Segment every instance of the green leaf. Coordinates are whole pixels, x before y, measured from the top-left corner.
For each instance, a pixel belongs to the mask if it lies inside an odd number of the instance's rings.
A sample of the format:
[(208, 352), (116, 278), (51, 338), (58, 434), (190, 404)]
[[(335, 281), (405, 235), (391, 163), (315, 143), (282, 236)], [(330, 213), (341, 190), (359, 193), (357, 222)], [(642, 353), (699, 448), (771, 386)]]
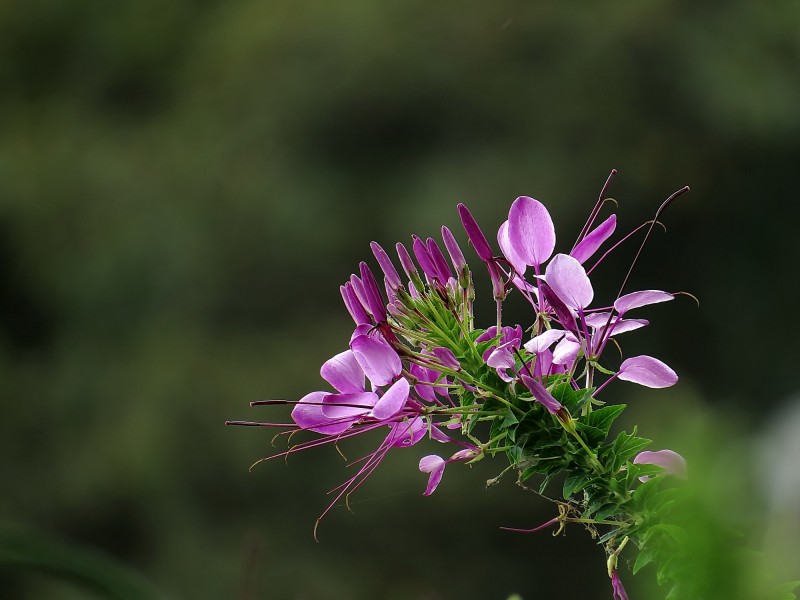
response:
[(589, 426), (594, 427), (603, 432), (603, 439), (607, 436), (611, 426), (616, 419), (625, 409), (627, 405), (609, 405), (595, 410), (581, 417), (579, 421), (584, 423)]
[(612, 472), (615, 473), (631, 458), (650, 444), (652, 440), (636, 436), (637, 428), (635, 426), (631, 434), (622, 431), (617, 437), (612, 445), (604, 451), (603, 455)]
[(635, 575), (645, 566), (651, 562), (656, 559), (656, 552), (651, 548), (646, 548), (641, 551), (636, 560), (632, 570), (633, 575)]
[(567, 476), (564, 482), (563, 489), (563, 498), (567, 499), (574, 493), (578, 492), (588, 484), (591, 478), (582, 472), (578, 471), (579, 472), (574, 472)]

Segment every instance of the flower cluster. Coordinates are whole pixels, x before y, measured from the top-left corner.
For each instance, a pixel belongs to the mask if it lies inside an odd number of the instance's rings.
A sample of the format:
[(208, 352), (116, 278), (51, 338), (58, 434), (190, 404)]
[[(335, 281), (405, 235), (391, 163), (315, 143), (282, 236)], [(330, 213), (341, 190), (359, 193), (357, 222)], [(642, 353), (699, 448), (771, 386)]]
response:
[[(393, 448), (412, 447), (425, 437), (449, 446), (452, 450), (420, 458), (419, 470), (429, 476), (424, 494), (431, 495), (440, 483), (448, 463), (470, 463), (495, 454), (505, 455), (522, 482), (535, 474), (543, 477), (542, 489), (559, 473), (567, 473), (559, 516), (548, 523), (611, 525), (611, 531), (600, 538), (606, 549), (615, 598), (626, 598), (616, 567), (616, 557), (630, 538), (642, 547), (649, 514), (637, 499), (637, 488), (655, 485), (668, 474), (685, 476), (685, 461), (673, 450), (641, 451), (650, 441), (625, 432), (607, 442), (609, 427), (625, 406), (606, 404), (601, 395), (615, 379), (657, 389), (675, 385), (679, 376), (660, 359), (643, 355), (619, 360), (617, 353), (605, 353), (610, 344), (618, 348), (616, 336), (648, 326), (648, 321), (632, 314), (646, 306), (675, 299), (676, 293), (652, 289), (623, 294), (627, 276), (615, 299), (597, 303), (589, 274), (618, 246), (643, 229), (646, 239), (662, 210), (684, 189), (667, 199), (653, 219), (613, 242), (617, 222), (613, 214), (596, 224), (607, 204), (605, 194), (611, 176), (570, 251), (556, 253), (556, 233), (550, 214), (541, 202), (526, 196), (517, 198), (497, 231), (497, 253), (466, 206), (460, 204), (457, 211), (469, 242), (490, 276), (497, 321), (485, 328), (476, 327), (472, 310), (476, 295), (472, 273), (454, 233), (442, 226), (440, 241), (412, 236), (410, 248), (399, 242), (395, 248), (397, 263), (376, 241), (371, 245), (383, 282), (364, 261), (339, 290), (355, 327), (346, 349), (322, 364), (321, 375), (334, 391), (314, 391), (293, 403), (292, 424), (230, 422), (245, 425), (276, 426), (318, 434), (273, 457), (332, 443), (376, 430), (385, 433), (375, 450), (357, 462), (357, 472), (336, 489), (336, 496), (319, 518), (358, 488)], [(514, 293), (530, 304), (530, 324), (503, 324), (503, 303)], [(252, 404), (274, 404), (288, 401), (260, 401)]]

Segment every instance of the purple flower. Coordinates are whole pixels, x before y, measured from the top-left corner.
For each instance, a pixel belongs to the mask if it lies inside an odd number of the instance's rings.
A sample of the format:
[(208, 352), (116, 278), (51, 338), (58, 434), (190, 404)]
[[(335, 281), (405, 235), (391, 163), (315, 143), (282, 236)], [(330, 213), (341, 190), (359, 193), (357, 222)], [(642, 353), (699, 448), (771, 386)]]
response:
[(436, 489), (441, 481), (446, 465), (452, 462), (463, 461), (467, 461), (480, 456), (481, 452), (479, 448), (475, 446), (470, 446), (455, 453), (449, 460), (445, 460), (437, 455), (427, 455), (420, 459), (419, 464), (419, 470), (424, 473), (429, 473), (429, 477), (426, 489), (423, 495), (430, 496)]

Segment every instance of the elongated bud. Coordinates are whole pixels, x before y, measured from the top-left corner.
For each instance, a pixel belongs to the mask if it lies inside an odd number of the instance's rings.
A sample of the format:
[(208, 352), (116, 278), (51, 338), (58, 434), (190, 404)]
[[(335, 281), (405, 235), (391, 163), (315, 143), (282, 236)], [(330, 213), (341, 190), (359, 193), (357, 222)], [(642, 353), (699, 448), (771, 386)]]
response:
[(374, 255), (382, 270), (391, 289), (394, 290), (402, 285), (399, 275), (385, 250), (376, 242), (372, 241), (370, 245)]
[(480, 259), (486, 262), (492, 261), (493, 255), (487, 240), (480, 227), (470, 212), (464, 204), (459, 204), (458, 209), (459, 215), (466, 233)]
[(356, 324), (356, 325), (367, 324), (371, 323), (369, 316), (364, 310), (361, 304), (353, 291), (350, 283), (349, 282), (344, 285), (340, 286), (340, 292), (346, 308)]
[(449, 349), (444, 347), (434, 347), (432, 352), (443, 366), (456, 371), (461, 369), (461, 366), (453, 352)]
[(537, 380), (524, 374), (521, 374), (522, 383), (531, 391), (535, 400), (541, 404), (553, 415), (559, 415), (563, 408), (562, 404), (548, 392), (546, 388)]
[(377, 283), (373, 274), (366, 263), (362, 261), (359, 265), (362, 281), (366, 298), (370, 311), (377, 322), (385, 322), (386, 318), (385, 305), (381, 296)]
[(448, 265), (440, 248), (434, 239), (429, 237), (426, 241), (426, 246), (430, 257), (436, 269), (440, 281), (444, 286), (447, 281), (453, 277), (452, 273)]
[(433, 261), (429, 254), (426, 246), (422, 239), (415, 235), (413, 238), (412, 248), (415, 258), (425, 274), (428, 280), (431, 281), (438, 278), (438, 273)]
[(398, 242), (396, 245), (396, 249), (402, 268), (415, 288), (418, 290), (423, 288), (423, 284), (417, 269), (407, 249), (403, 244)]
[(442, 236), (445, 246), (456, 272), (460, 274), (462, 270), (466, 267), (466, 262), (463, 254), (455, 238), (449, 228), (444, 225), (441, 229)]

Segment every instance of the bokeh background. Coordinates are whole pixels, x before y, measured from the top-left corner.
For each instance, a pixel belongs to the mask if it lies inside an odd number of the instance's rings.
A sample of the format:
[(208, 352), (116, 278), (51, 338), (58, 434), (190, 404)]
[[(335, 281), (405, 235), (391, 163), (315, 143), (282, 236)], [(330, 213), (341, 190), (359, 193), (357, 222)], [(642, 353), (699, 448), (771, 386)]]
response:
[[(108, 596), (43, 567), (7, 540), (47, 539), (62, 555), (112, 561), (170, 599), (488, 598), (609, 598), (601, 551), (577, 528), (565, 538), (504, 534), (498, 526), (533, 526), (550, 517), (550, 505), (506, 480), (486, 491), (484, 481), (500, 472), (501, 461), (484, 461), (472, 469), (451, 467), (435, 496), (426, 499), (417, 460), (431, 448), (398, 451), (354, 498), (352, 514), (339, 508), (324, 521), (316, 544), (311, 527), (328, 500), (324, 493), (347, 477), (345, 462), (330, 448), (247, 469), (253, 461), (274, 451), (269, 430), (224, 427), (225, 419), (285, 420), (288, 410), (248, 407), (249, 400), (298, 397), (322, 386), (318, 365), (345, 347), (352, 326), (337, 290), (376, 240), (386, 245), (458, 225), (455, 204), (465, 202), (489, 232), (498, 226), (517, 195), (532, 195), (549, 205), (563, 248), (571, 245), (612, 166), (620, 171), (609, 194), (618, 200), (622, 232), (647, 219), (666, 196), (687, 183), (693, 190), (672, 206), (644, 255), (630, 287), (690, 291), (699, 298), (648, 308), (652, 327), (625, 340), (625, 353), (653, 352), (683, 377), (678, 387), (657, 393), (618, 385), (616, 399), (630, 403), (627, 419), (668, 447), (704, 457), (719, 480), (718, 513), (733, 516), (755, 550), (766, 549), (776, 572), (788, 575), (796, 557), (800, 418), (789, 419), (797, 386), (800, 105), (800, 4), (795, 1), (522, 2), (196, 1), (8, 0), (0, 4), (0, 519), (3, 527), (0, 598), (97, 599)], [(636, 246), (629, 246), (598, 271), (600, 294), (613, 295)], [(640, 593), (654, 576), (647, 570), (627, 585)], [(344, 447), (350, 457), (365, 452), (378, 438)], [(485, 284), (482, 312), (490, 321), (493, 308)], [(513, 318), (528, 319), (520, 303)]]

